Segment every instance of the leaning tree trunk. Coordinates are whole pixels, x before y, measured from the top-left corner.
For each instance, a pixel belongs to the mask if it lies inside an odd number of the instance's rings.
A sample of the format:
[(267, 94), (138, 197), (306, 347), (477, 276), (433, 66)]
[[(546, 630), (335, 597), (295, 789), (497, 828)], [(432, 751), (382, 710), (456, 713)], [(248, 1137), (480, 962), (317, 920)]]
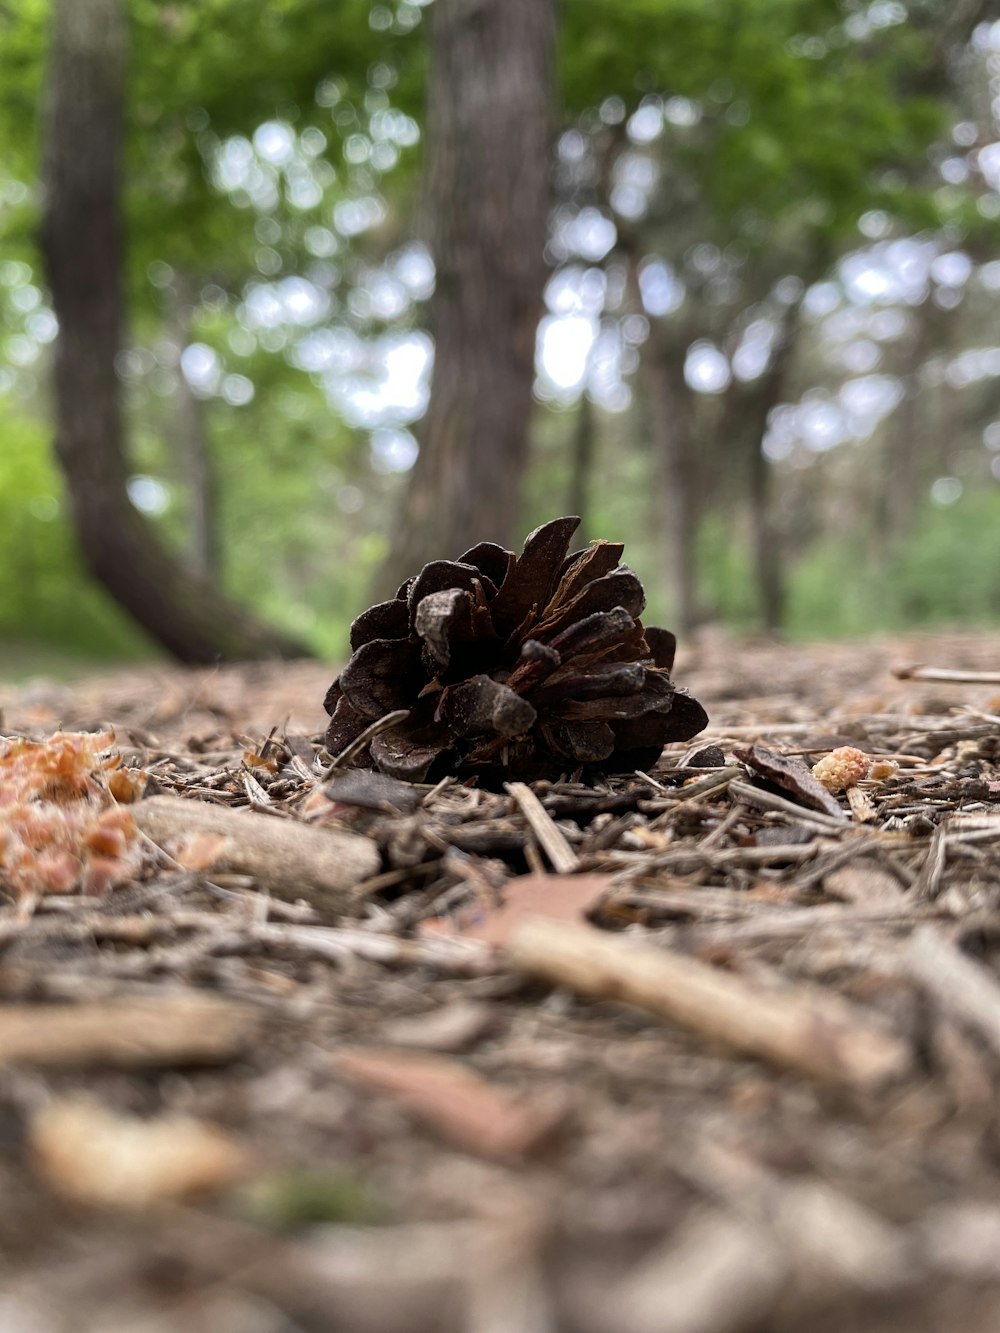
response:
[(120, 210), (125, 28), (120, 0), (55, 0), (49, 74), (42, 244), (59, 332), (55, 350), (55, 451), (65, 477), (77, 539), (89, 568), (114, 599), (156, 640), (181, 661), (198, 662), (278, 654), (301, 655), (306, 650), (229, 604), (214, 587), (166, 552), (149, 522), (132, 506), (128, 494), (120, 393), (115, 367), (124, 321), (124, 241)]
[(430, 327), (435, 347), (430, 408), (418, 432), (420, 449), (383, 577), (388, 587), (436, 556), (454, 556), (481, 539), (509, 542), (515, 533), (528, 449), (536, 335), (545, 278), (543, 254), (548, 213), (555, 0), (436, 0), (431, 13), (431, 68), (428, 81), (428, 224), (437, 280), (430, 307)]

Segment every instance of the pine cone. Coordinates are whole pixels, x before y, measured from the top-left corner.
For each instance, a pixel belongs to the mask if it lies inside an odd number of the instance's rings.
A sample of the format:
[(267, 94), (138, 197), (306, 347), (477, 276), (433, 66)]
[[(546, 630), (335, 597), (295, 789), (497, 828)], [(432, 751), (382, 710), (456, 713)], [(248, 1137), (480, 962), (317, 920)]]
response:
[(529, 534), (520, 557), (494, 543), (480, 543), (455, 561), (433, 561), (402, 586), (394, 600), (374, 605), (353, 622), (350, 638), (353, 655), (326, 695), (325, 706), (331, 717), (325, 744), (334, 757), (358, 739), (371, 724), (394, 710), (408, 709), (406, 719), (378, 733), (353, 761), (410, 781), (436, 780), (449, 773), (490, 782), (555, 776), (570, 769), (629, 771), (654, 764), (666, 742), (690, 739), (708, 723), (704, 708), (669, 679), (676, 641), (669, 631), (643, 627), (639, 618), (646, 602), (638, 576), (619, 561), (624, 546), (600, 540), (568, 557), (569, 542), (580, 520), (569, 516), (549, 522)]

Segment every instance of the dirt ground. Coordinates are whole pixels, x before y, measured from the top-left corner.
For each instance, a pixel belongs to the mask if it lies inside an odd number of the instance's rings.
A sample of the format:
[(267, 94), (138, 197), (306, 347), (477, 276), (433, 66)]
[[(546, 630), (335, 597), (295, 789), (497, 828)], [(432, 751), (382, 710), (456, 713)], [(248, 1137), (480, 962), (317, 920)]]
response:
[[(669, 748), (653, 771), (589, 788), (571, 779), (534, 785), (542, 813), (521, 792), (482, 793), (457, 785), (401, 790), (323, 774), (321, 701), (332, 672), (315, 663), (189, 671), (154, 665), (63, 684), (0, 686), (0, 734), (33, 736), (110, 727), (146, 801), (198, 803), (247, 837), (148, 833), (134, 877), (99, 899), (54, 893), (0, 905), (0, 1329), (5, 1333), (557, 1333), (905, 1330), (976, 1333), (1000, 1326), (1000, 684), (895, 679), (894, 664), (1000, 672), (1000, 631), (791, 647), (704, 633), (680, 652), (675, 677), (707, 706), (711, 726), (694, 743)], [(839, 746), (860, 748), (877, 766), (823, 807), (780, 760), (814, 762)], [(330, 874), (254, 847), (253, 820), (338, 849)], [(357, 840), (370, 863), (351, 877)]]

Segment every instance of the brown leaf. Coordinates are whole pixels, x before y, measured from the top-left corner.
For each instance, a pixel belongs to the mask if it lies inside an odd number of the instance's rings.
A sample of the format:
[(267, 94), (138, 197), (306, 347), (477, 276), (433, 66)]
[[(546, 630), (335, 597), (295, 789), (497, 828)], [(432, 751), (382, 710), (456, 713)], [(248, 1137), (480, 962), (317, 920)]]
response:
[(187, 870), (198, 872), (210, 869), (217, 862), (229, 839), (223, 836), (206, 832), (200, 832), (184, 842), (174, 853), (174, 858), (181, 867)]
[(780, 755), (760, 745), (752, 745), (748, 747), (733, 747), (732, 754), (753, 769), (762, 777), (779, 787), (803, 805), (840, 819), (846, 818), (845, 813), (834, 798), (813, 775), (808, 766), (799, 758)]
[(552, 1132), (563, 1113), (562, 1107), (538, 1098), (531, 1098), (493, 1085), (457, 1060), (387, 1049), (349, 1047), (338, 1052), (337, 1067), (347, 1078), (394, 1097), (432, 1130), (457, 1147), (490, 1158), (519, 1158), (536, 1149)]
[(611, 882), (608, 875), (595, 874), (530, 874), (513, 879), (504, 887), (500, 903), (490, 908), (479, 903), (450, 918), (425, 921), (421, 927), (425, 933), (453, 935), (504, 946), (514, 926), (527, 915), (542, 916), (555, 920), (582, 921), (608, 890)]

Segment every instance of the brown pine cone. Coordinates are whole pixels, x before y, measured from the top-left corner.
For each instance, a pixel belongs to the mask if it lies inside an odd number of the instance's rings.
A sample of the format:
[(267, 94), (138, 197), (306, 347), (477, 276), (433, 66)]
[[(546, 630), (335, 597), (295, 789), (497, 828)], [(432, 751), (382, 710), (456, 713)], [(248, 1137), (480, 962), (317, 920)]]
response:
[(708, 723), (703, 707), (670, 680), (676, 639), (669, 631), (641, 626), (644, 592), (634, 571), (618, 564), (624, 546), (600, 540), (568, 557), (568, 546), (580, 519), (568, 516), (542, 525), (527, 537), (521, 557), (493, 543), (480, 543), (455, 561), (434, 560), (404, 584), (394, 600), (375, 605), (358, 617), (351, 627), (352, 658), (328, 691), (324, 705), (331, 718), (325, 744), (336, 757), (378, 719), (395, 710), (408, 709), (408, 717), (378, 733), (352, 762), (408, 781), (434, 781), (449, 773), (491, 782), (556, 776), (568, 770), (629, 771), (655, 764), (666, 742), (690, 739)]

